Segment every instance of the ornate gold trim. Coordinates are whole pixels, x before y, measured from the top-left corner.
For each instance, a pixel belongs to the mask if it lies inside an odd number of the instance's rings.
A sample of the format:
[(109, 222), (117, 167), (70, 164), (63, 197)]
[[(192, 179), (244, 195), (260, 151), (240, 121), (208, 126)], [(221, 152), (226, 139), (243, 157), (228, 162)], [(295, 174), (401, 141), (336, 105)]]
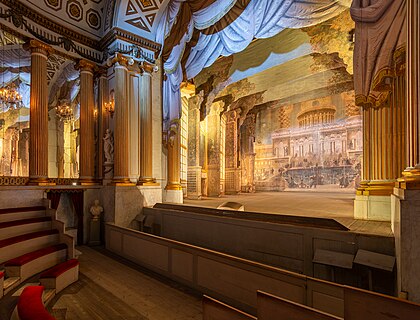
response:
[(395, 184), (397, 188), (405, 189), (420, 190), (420, 164), (415, 167), (409, 167), (405, 169), (402, 173), (403, 177), (399, 178)]
[(388, 196), (392, 194), (395, 183), (396, 180), (372, 180), (370, 181), (362, 181), (359, 188), (356, 190), (356, 194), (358, 195), (373, 196)]
[(103, 50), (107, 48), (109, 44), (116, 40), (123, 40), (128, 42), (150, 50), (155, 52), (155, 58), (156, 58), (161, 49), (161, 45), (157, 43), (137, 35), (127, 31), (121, 29), (117, 27), (114, 27), (100, 40), (99, 45), (99, 49)]
[(99, 48), (99, 41), (98, 41), (87, 36), (81, 34), (54, 21), (53, 21), (19, 1), (13, 0), (0, 0), (0, 2), (6, 5), (10, 8), (26, 17), (32, 21), (67, 38), (75, 41), (79, 43), (95, 49)]

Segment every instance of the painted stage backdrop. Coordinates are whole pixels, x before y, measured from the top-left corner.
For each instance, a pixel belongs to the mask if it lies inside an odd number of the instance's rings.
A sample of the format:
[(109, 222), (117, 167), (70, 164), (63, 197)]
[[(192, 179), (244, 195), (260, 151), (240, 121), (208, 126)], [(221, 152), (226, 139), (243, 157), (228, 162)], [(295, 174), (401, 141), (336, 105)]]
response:
[(238, 122), (238, 168), (240, 168), (241, 191), (279, 191), (291, 189), (309, 190), (316, 188), (320, 189), (349, 190), (360, 184), (363, 143), (361, 110), (355, 106), (355, 99), (353, 79), (353, 36), (354, 24), (350, 17), (349, 12), (345, 11), (335, 18), (318, 25), (302, 29), (288, 29), (269, 39), (255, 41), (243, 52), (219, 60), (212, 66), (204, 70), (194, 79), (197, 93), (202, 92), (205, 96), (201, 106), (202, 120), (204, 121), (213, 103), (223, 100), (225, 113), (236, 109), (240, 115)]

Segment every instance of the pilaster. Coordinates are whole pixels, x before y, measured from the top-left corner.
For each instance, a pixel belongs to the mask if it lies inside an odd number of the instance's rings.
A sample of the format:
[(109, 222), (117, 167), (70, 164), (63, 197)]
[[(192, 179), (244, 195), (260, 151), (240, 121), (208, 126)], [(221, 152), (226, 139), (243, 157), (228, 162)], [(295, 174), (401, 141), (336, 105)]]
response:
[(226, 133), (225, 156), (225, 194), (235, 194), (239, 193), (241, 189), (240, 182), (240, 170), (238, 167), (238, 129), (239, 109), (235, 110), (232, 110), (225, 113), (226, 119)]
[(183, 203), (183, 193), (180, 178), (180, 123), (179, 119), (173, 119), (169, 125), (169, 129), (167, 135), (167, 147), (168, 151), (167, 155), (168, 163), (168, 179), (167, 184), (165, 188), (164, 201), (166, 202), (179, 203)]
[(221, 167), (220, 158), (220, 153), (221, 119), (221, 113), (223, 110), (224, 102), (220, 101), (214, 103), (211, 105), (209, 114), (207, 115), (208, 121), (208, 126), (207, 130), (208, 138), (208, 164), (207, 168), (208, 188), (208, 196), (212, 197), (220, 195), (220, 165)]
[(200, 95), (195, 95), (189, 99), (188, 120), (188, 161), (187, 184), (187, 192), (188, 198), (197, 199), (201, 198), (201, 174), (202, 168), (200, 165), (200, 107), (203, 100), (202, 94)]

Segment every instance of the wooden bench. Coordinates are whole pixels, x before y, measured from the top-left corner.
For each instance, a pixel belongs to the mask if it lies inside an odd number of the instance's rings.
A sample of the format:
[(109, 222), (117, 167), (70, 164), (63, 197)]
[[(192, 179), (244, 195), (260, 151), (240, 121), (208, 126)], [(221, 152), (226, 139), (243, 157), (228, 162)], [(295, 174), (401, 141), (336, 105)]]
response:
[(69, 285), (78, 280), (79, 270), (79, 261), (76, 259), (70, 259), (55, 266), (48, 270), (44, 272), (40, 275), (40, 281), (41, 285), (48, 289), (55, 289), (55, 293), (58, 293)]
[(5, 263), (5, 269), (7, 276), (14, 277), (19, 277), (21, 282), (36, 274), (54, 266), (66, 260), (67, 256), (67, 244), (58, 244), (47, 247), (31, 252), (10, 260)]
[(260, 291), (257, 291), (257, 318), (260, 320), (283, 319), (294, 320), (338, 320), (343, 319), (333, 315), (317, 310), (307, 306)]
[(203, 297), (203, 320), (256, 320), (257, 318), (221, 302), (205, 295)]
[(49, 314), (44, 305), (43, 301), (43, 297), (44, 286), (27, 286), (23, 291), (19, 298), (17, 305), (17, 313), (20, 320), (55, 320), (55, 318)]

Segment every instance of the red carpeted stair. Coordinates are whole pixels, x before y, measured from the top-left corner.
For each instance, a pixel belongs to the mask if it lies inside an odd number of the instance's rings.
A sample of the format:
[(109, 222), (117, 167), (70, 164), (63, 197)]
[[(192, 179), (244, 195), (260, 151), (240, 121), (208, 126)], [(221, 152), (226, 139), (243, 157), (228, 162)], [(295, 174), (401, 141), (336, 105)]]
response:
[[(51, 217), (50, 217), (44, 216), (46, 217), (33, 218), (18, 220), (3, 222), (0, 223), (0, 229), (8, 228), (10, 227), (19, 226), (27, 224), (31, 224), (41, 222), (45, 222), (52, 221)], [(1, 233), (1, 229), (0, 231)]]
[(0, 240), (0, 248), (1, 248), (14, 244), (28, 240), (37, 238), (50, 235), (57, 234), (59, 233), (59, 231), (55, 229), (51, 229), (53, 230), (36, 231), (38, 232), (29, 233), (10, 238), (4, 239), (5, 240)]
[(67, 245), (65, 244), (59, 244), (51, 246), (42, 249), (31, 252), (15, 258), (8, 261), (4, 264), (6, 267), (11, 266), (21, 266), (38, 258), (49, 254), (60, 250), (67, 249)]
[(32, 206), (30, 207), (12, 208), (6, 208), (0, 209), (0, 214), (15, 213), (25, 212), (34, 211), (42, 211), (47, 209), (43, 206)]
[(79, 265), (79, 261), (76, 259), (70, 259), (42, 273), (41, 272), (40, 278), (55, 278), (59, 276), (70, 269), (78, 265)]

